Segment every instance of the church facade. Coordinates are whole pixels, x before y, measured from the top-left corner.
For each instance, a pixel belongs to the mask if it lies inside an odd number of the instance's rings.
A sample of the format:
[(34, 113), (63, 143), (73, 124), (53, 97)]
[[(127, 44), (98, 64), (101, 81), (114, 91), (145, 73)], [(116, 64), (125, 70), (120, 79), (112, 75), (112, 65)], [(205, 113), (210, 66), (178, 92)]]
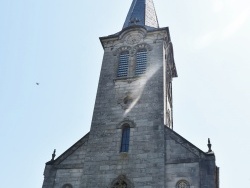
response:
[(174, 59), (173, 48), (168, 27), (160, 28), (154, 6), (153, 0), (133, 0), (122, 30), (115, 34), (105, 37), (101, 37), (100, 40), (104, 50), (104, 54), (98, 88), (90, 132), (82, 138), (55, 160), (55, 154), (50, 161), (46, 163), (44, 174), (44, 180), (42, 188), (96, 188), (100, 187), (107, 188), (219, 188), (219, 171), (215, 161), (215, 156), (211, 149), (210, 141), (208, 153), (202, 151), (173, 130), (172, 89), (172, 81), (177, 75)]

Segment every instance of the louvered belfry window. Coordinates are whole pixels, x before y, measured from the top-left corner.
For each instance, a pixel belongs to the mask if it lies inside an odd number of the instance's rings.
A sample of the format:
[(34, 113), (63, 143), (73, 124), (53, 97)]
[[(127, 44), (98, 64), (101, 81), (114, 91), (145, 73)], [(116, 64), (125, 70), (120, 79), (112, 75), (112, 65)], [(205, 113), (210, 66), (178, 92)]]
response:
[(123, 52), (122, 52), (119, 57), (118, 73), (117, 74), (118, 77), (124, 77), (128, 76), (128, 66), (129, 56), (129, 52), (127, 51)]
[(147, 64), (147, 51), (146, 49), (142, 49), (138, 51), (136, 55), (136, 66), (135, 75), (139, 75), (144, 73), (146, 72)]
[(120, 152), (128, 152), (129, 148), (130, 132), (130, 127), (128, 126), (124, 126), (122, 133), (122, 137), (121, 146)]

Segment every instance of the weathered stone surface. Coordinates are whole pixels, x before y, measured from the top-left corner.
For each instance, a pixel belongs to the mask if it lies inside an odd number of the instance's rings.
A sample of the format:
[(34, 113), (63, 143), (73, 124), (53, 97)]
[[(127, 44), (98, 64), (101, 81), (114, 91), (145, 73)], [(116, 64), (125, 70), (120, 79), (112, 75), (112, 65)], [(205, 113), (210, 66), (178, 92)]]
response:
[[(207, 154), (202, 151), (172, 130), (173, 125), (172, 108), (172, 78), (177, 76), (174, 62), (172, 45), (170, 39), (168, 28), (160, 28), (148, 30), (141, 26), (134, 26), (115, 35), (101, 38), (101, 41), (104, 48), (104, 54), (96, 99), (90, 132), (54, 161), (47, 163), (44, 173), (44, 181), (43, 188), (61, 188), (65, 185), (70, 185), (74, 188), (94, 188), (101, 187), (110, 188), (127, 185), (127, 188), (175, 188), (178, 182), (182, 180), (189, 183), (190, 188), (216, 188), (216, 168), (214, 155)], [(146, 73), (139, 75), (135, 75), (136, 59), (136, 52), (142, 48), (147, 50), (147, 66)], [(125, 50), (130, 53), (129, 60), (128, 76), (124, 78), (117, 77), (117, 72), (119, 60), (119, 54)], [(130, 135), (129, 148), (128, 152), (120, 152), (123, 127), (124, 124), (130, 126)]]

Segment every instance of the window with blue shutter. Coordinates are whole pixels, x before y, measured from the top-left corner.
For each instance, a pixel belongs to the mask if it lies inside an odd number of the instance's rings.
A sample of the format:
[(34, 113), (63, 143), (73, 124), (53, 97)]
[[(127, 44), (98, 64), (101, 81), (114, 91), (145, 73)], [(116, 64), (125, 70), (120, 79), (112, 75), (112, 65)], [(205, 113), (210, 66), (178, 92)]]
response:
[(117, 77), (124, 77), (128, 76), (128, 66), (129, 56), (129, 52), (127, 51), (123, 52), (122, 52), (119, 57), (119, 63), (118, 68)]
[(146, 72), (147, 64), (147, 51), (146, 49), (143, 49), (139, 50), (136, 54), (136, 64), (135, 75), (139, 75), (144, 73)]
[(122, 133), (121, 147), (120, 152), (128, 152), (129, 148), (130, 132), (130, 127), (128, 126), (124, 126)]

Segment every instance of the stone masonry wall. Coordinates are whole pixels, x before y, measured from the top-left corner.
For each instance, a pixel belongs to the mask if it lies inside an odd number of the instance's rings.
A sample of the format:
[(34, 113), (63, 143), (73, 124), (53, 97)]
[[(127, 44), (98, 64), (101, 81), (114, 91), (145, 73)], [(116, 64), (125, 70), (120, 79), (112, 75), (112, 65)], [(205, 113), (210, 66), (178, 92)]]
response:
[(85, 156), (87, 150), (88, 142), (88, 134), (87, 134), (70, 148), (60, 156), (54, 161), (50, 161), (48, 164), (47, 162), (44, 173), (44, 182), (42, 188), (61, 188), (65, 184), (70, 184), (74, 187), (72, 188), (77, 188), (80, 186), (81, 178), (83, 171), (84, 162)]
[(193, 145), (169, 128), (165, 128), (166, 140), (166, 187), (175, 187), (178, 181), (183, 180), (189, 182), (191, 188), (216, 188), (215, 179), (216, 170), (215, 159), (214, 155), (205, 153)]
[(199, 188), (200, 186), (200, 178), (199, 171), (200, 171), (198, 162), (194, 163), (189, 163), (171, 164), (167, 164), (166, 167), (166, 178), (167, 186), (165, 187), (173, 188), (171, 187), (175, 188), (178, 181), (183, 180), (185, 180), (189, 182), (190, 184), (190, 188)]
[[(106, 47), (105, 50), (96, 100), (91, 128), (89, 140), (89, 147), (86, 155), (81, 188), (110, 187), (110, 183), (116, 178), (121, 175), (125, 175), (133, 184), (137, 188), (161, 188), (165, 187), (164, 174), (165, 174), (164, 141), (164, 129), (163, 114), (164, 110), (163, 85), (163, 40), (160, 40), (158, 34), (162, 32), (155, 32), (157, 33), (147, 35), (140, 43), (150, 45), (151, 49), (148, 50), (148, 58), (147, 73), (140, 77), (133, 77), (126, 79), (116, 79), (118, 58), (114, 53), (115, 51), (123, 46), (128, 46), (127, 50), (134, 47), (139, 44), (130, 45), (122, 39), (114, 42), (114, 46)], [(134, 125), (131, 127), (130, 144), (129, 152), (124, 153), (120, 153), (120, 149), (122, 130), (122, 122), (130, 122)], [(130, 97), (132, 101), (130, 105), (121, 104), (126, 95)], [(127, 34), (128, 37), (138, 33), (137, 29)], [(129, 61), (132, 62), (135, 57), (131, 56)]]
[[(100, 187), (107, 188), (111, 188), (113, 183), (120, 178), (125, 179), (129, 188), (175, 188), (178, 181), (183, 180), (189, 182), (191, 188), (216, 188), (215, 183), (215, 178), (216, 171), (215, 158), (213, 154), (206, 154), (169, 128), (172, 125), (164, 125), (164, 116), (166, 115), (167, 95), (163, 90), (168, 88), (165, 84), (169, 84), (172, 80), (170, 73), (167, 77), (163, 75), (172, 71), (163, 66), (169, 56), (169, 50), (165, 50), (165, 46), (170, 41), (166, 30), (157, 30), (153, 32), (148, 32), (141, 28), (134, 28), (125, 31), (116, 37), (112, 36), (102, 41), (104, 48), (104, 55), (94, 110), (90, 133), (81, 139), (57, 159), (47, 164), (44, 173), (45, 178), (43, 188), (62, 188), (64, 184), (69, 184), (76, 188), (95, 188)], [(147, 48), (147, 71), (144, 75), (138, 76), (132, 75), (135, 68), (136, 50), (142, 48)], [(126, 78), (117, 78), (117, 66), (119, 58), (119, 53), (125, 50), (130, 51), (129, 65), (129, 76)], [(120, 152), (123, 124), (128, 124), (130, 128), (129, 152)]]
[(58, 169), (56, 174), (56, 178), (55, 183), (53, 188), (62, 188), (64, 184), (69, 184), (73, 186), (73, 188), (76, 188), (80, 186), (80, 182), (83, 171), (83, 169)]

